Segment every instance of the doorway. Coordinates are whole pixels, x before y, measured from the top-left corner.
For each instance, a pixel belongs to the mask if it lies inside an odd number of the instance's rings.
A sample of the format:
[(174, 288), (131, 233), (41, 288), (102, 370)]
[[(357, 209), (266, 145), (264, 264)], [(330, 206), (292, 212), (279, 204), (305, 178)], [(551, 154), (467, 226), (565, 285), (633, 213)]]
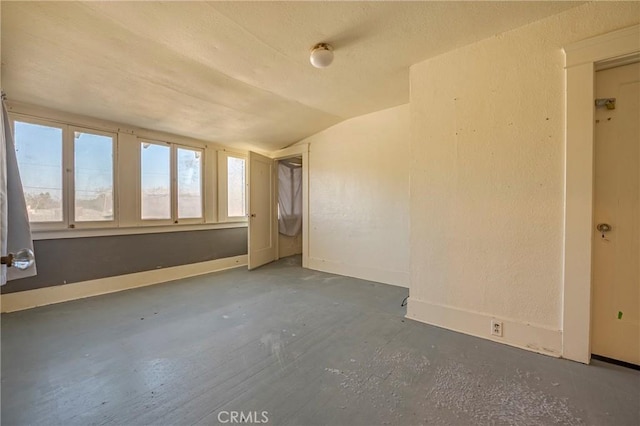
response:
[(640, 24), (572, 43), (563, 48), (565, 55), (566, 96), (565, 111), (565, 172), (564, 195), (563, 279), (562, 340), (562, 357), (587, 364), (591, 358), (592, 265), (594, 224), (593, 217), (594, 168), (595, 82), (595, 69), (607, 65), (637, 62), (630, 59), (640, 57)]
[[(274, 153), (269, 157), (249, 151), (248, 172), (248, 217), (249, 221), (248, 232), (248, 269), (254, 269), (280, 258), (279, 238), (280, 239), (278, 211), (279, 198), (278, 172), (280, 163), (285, 163), (297, 170), (301, 177), (300, 188), (302, 202), (300, 219), (301, 223), (301, 231), (292, 234), (293, 240), (285, 239), (283, 255), (302, 253), (302, 264), (304, 268), (308, 267), (309, 243), (309, 198), (308, 194), (309, 180), (308, 160), (309, 156), (308, 144), (298, 144)], [(294, 209), (289, 209), (289, 212), (298, 214), (300, 204)], [(298, 253), (290, 253), (293, 249)], [(289, 219), (289, 223), (294, 219)]]
[(277, 164), (277, 171), (278, 175), (277, 184), (277, 194), (278, 244), (278, 258), (286, 257), (303, 254), (303, 240), (302, 236), (303, 222), (303, 178), (302, 180), (303, 161), (302, 156), (279, 160)]
[[(279, 191), (279, 175), (276, 179), (276, 186), (275, 195), (273, 201), (276, 220), (275, 226), (277, 234), (275, 240), (277, 245), (276, 250), (276, 257), (279, 258), (294, 254), (292, 250), (301, 255), (302, 265), (303, 269), (308, 267), (310, 250), (309, 231), (309, 188), (310, 158), (309, 145), (305, 143), (300, 143), (273, 153), (272, 157), (276, 164), (275, 168), (278, 172), (281, 164), (286, 163), (296, 169), (296, 173), (301, 174), (301, 181), (295, 180), (301, 184), (299, 189), (302, 201), (301, 212), (301, 229), (300, 234), (296, 234), (294, 238), (280, 233), (279, 207), (278, 206), (280, 200)], [(290, 221), (296, 221), (297, 219), (291, 218)]]
[(591, 350), (592, 355), (640, 366), (640, 123), (640, 62), (629, 64), (597, 71), (595, 91), (596, 103), (595, 117), (593, 229), (592, 313)]

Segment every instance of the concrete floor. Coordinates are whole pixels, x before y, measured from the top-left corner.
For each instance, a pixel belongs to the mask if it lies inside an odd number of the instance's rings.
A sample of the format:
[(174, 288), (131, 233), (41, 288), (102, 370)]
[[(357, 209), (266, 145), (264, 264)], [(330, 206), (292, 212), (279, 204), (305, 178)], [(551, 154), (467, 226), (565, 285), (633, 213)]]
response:
[(252, 272), (239, 269), (134, 290), (2, 315), (2, 369), (1, 418), (3, 426), (27, 424), (210, 425), (228, 421), (230, 412), (236, 410), (263, 422), (263, 410), (270, 424), (315, 424), (346, 425), (404, 424), (636, 425), (640, 423), (640, 372), (599, 362), (589, 366), (540, 355), (404, 319), (401, 305), (406, 289), (306, 270), (299, 267), (299, 258), (289, 258)]

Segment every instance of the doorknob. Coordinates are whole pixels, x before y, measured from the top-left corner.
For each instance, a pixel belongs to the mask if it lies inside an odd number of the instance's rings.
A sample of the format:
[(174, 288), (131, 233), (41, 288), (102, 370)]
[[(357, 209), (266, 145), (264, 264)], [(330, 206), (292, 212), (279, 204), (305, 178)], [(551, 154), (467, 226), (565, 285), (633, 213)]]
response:
[(252, 219), (253, 218), (257, 217), (256, 216), (255, 212), (254, 214), (251, 214)]
[(599, 232), (604, 233), (611, 231), (612, 227), (609, 224), (605, 223), (599, 223), (596, 228)]

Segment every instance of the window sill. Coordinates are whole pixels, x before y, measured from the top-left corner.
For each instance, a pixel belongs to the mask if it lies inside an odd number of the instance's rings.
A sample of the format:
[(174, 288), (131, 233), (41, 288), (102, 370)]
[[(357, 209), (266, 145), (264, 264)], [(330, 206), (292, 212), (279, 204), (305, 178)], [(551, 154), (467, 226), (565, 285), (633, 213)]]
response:
[(177, 224), (152, 226), (148, 225), (137, 227), (101, 228), (68, 229), (32, 230), (32, 236), (33, 240), (43, 240), (58, 239), (79, 238), (109, 236), (159, 233), (192, 231), (222, 229), (247, 227), (249, 223), (245, 222), (210, 223), (208, 224)]

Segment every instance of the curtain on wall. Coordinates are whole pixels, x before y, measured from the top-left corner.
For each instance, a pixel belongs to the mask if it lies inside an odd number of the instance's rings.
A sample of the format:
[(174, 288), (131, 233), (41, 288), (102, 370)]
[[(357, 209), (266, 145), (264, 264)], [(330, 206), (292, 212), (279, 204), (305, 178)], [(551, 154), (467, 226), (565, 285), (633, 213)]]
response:
[[(33, 251), (33, 246), (25, 200), (19, 173), (13, 137), (5, 104), (3, 99), (0, 139), (0, 225), (1, 232), (0, 251), (3, 257), (12, 252), (14, 253), (23, 248), (29, 248)], [(8, 268), (2, 264), (0, 285), (4, 285), (9, 280), (36, 275), (35, 263), (31, 268), (24, 270), (19, 270), (15, 268)]]
[(301, 165), (293, 161), (280, 161), (278, 170), (279, 182), (278, 188), (279, 192), (278, 204), (279, 208), (279, 233), (288, 236), (295, 236), (301, 233), (302, 225), (302, 170)]

